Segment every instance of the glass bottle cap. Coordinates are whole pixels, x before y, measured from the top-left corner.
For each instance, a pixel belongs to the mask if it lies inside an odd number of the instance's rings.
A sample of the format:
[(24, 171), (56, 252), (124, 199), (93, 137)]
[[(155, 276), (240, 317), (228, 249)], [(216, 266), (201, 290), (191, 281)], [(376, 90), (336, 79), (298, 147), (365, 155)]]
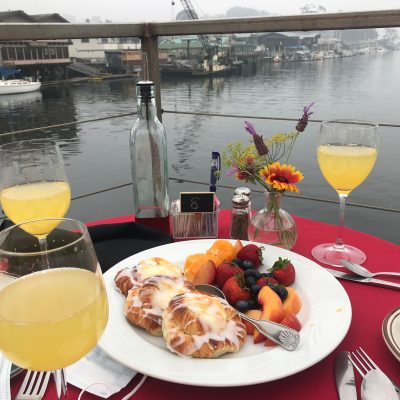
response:
[(154, 98), (155, 96), (155, 87), (154, 82), (150, 81), (140, 81), (136, 83), (136, 93), (137, 97), (144, 98)]

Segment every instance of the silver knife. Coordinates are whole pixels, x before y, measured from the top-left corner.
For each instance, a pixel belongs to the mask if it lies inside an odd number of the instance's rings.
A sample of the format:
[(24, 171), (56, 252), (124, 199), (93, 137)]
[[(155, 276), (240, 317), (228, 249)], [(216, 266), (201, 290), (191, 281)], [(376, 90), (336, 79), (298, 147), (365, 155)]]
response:
[(355, 383), (354, 373), (353, 366), (348, 358), (349, 352), (345, 351), (338, 353), (335, 360), (335, 375), (336, 385), (340, 400), (357, 400), (357, 393)]
[(358, 275), (343, 272), (336, 270), (323, 267), (323, 268), (337, 278), (356, 282), (373, 285), (398, 290), (400, 290), (400, 284), (388, 281), (372, 278), (365, 278)]

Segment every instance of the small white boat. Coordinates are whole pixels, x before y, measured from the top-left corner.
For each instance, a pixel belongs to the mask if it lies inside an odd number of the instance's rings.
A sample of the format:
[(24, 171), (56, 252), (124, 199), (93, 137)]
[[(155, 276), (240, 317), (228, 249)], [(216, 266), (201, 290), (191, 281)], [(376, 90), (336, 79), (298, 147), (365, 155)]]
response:
[(0, 80), (0, 95), (33, 92), (39, 90), (41, 86), (41, 82), (35, 82), (30, 79), (13, 79), (9, 80)]

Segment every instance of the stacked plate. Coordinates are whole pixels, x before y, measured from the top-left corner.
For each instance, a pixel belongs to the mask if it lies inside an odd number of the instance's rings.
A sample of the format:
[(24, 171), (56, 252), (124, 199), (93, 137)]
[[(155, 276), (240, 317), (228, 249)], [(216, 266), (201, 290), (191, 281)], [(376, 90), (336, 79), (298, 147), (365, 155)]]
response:
[(399, 362), (400, 360), (400, 306), (390, 312), (385, 318), (382, 325), (382, 332), (384, 340), (388, 348)]

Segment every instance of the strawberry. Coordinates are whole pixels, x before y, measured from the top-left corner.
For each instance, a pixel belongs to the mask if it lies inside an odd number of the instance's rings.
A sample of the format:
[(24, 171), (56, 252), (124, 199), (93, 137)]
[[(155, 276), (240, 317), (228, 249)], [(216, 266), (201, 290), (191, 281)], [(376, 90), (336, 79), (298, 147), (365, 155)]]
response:
[(263, 260), (262, 253), (263, 247), (258, 247), (257, 245), (253, 244), (249, 244), (244, 246), (239, 250), (239, 251), (236, 256), (236, 258), (238, 258), (242, 261), (251, 261), (254, 267), (254, 268), (258, 268), (262, 263), (262, 258)]
[(256, 281), (256, 284), (260, 286), (261, 287), (265, 286), (269, 284), (270, 285), (277, 285), (278, 283), (278, 282), (275, 278), (271, 277), (262, 277)]
[(231, 277), (227, 280), (222, 288), (222, 290), (225, 295), (226, 299), (228, 303), (234, 306), (238, 301), (243, 300), (248, 300), (251, 298), (251, 294), (249, 290), (245, 286), (244, 279), (242, 274), (238, 274)]
[(222, 263), (218, 268), (216, 272), (216, 275), (215, 282), (218, 286), (222, 288), (227, 280), (233, 276), (237, 274), (243, 274), (243, 272), (239, 266), (233, 263)]
[[(280, 324), (286, 326), (295, 330), (298, 332), (300, 331), (302, 327), (300, 322), (297, 317), (293, 314), (287, 314), (280, 322)], [(265, 346), (272, 347), (277, 345), (274, 342), (269, 339), (267, 339), (265, 343)]]
[(280, 323), (281, 324), (293, 329), (299, 332), (300, 331), (302, 327), (300, 322), (297, 317), (293, 314), (287, 314)]
[(281, 284), (285, 286), (291, 285), (295, 280), (295, 271), (294, 267), (290, 261), (291, 260), (279, 258), (274, 264), (272, 268), (272, 273), (274, 278)]

